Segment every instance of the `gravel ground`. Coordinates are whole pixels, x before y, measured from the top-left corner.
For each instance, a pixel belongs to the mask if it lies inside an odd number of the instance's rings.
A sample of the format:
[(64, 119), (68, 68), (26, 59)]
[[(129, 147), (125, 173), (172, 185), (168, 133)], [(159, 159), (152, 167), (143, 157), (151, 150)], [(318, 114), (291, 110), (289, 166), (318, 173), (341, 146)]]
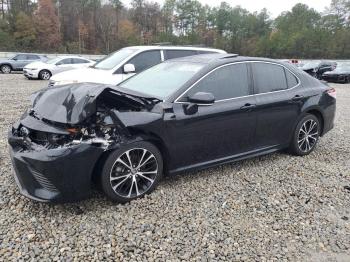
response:
[(303, 158), (290, 156), (284, 153), (278, 153), (202, 171), (177, 176), (164, 180), (155, 192), (146, 198), (122, 205), (112, 203), (97, 191), (89, 200), (67, 205), (53, 205), (33, 202), (20, 195), (15, 184), (6, 141), (7, 131), (11, 123), (18, 119), (27, 106), (29, 94), (45, 86), (46, 82), (25, 80), (22, 75), (12, 75), (0, 75), (0, 131), (1, 162), (0, 185), (0, 261), (19, 260), (118, 260), (147, 261), (160, 260), (242, 261), (350, 261), (350, 85), (336, 85), (338, 98), (338, 109), (335, 129), (322, 138), (318, 147), (311, 155)]

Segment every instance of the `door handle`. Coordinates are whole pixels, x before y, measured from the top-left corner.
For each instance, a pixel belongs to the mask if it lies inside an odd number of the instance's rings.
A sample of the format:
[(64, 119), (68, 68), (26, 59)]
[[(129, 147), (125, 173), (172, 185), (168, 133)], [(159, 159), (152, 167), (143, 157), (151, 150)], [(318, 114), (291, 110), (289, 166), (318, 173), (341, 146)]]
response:
[(239, 109), (243, 110), (250, 110), (256, 108), (256, 106), (257, 105), (248, 103), (246, 104)]
[(296, 102), (301, 100), (305, 97), (301, 95), (297, 95), (293, 97), (292, 100), (292, 101), (296, 101)]

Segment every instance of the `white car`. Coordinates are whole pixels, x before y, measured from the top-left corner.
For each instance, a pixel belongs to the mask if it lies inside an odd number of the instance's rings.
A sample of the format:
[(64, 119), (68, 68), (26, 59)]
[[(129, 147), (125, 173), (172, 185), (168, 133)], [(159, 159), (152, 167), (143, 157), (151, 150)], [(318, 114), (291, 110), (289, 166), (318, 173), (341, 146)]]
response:
[(57, 57), (49, 60), (45, 62), (40, 61), (31, 63), (25, 66), (23, 70), (24, 76), (29, 79), (35, 79), (48, 80), (55, 74), (74, 69), (82, 68), (86, 68), (95, 64), (95, 61), (84, 58), (77, 56), (60, 56), (62, 57)]
[(225, 51), (217, 49), (194, 47), (166, 46), (133, 46), (131, 47), (123, 48), (111, 54), (95, 64), (95, 65), (89, 68), (73, 70), (57, 74), (50, 79), (49, 86), (54, 86), (75, 83), (86, 82), (107, 84), (116, 85), (131, 76), (166, 60), (176, 58), (201, 54), (220, 53), (226, 53)]

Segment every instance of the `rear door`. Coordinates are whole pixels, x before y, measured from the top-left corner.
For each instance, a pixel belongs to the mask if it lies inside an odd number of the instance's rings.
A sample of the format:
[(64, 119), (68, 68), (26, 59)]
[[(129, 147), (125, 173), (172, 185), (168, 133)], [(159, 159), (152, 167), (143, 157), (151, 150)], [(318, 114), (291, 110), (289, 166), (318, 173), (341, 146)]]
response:
[(74, 69), (73, 64), (74, 66), (74, 62), (72, 58), (63, 58), (63, 59), (56, 63), (56, 68), (54, 70), (53, 74), (55, 74), (66, 71), (73, 69)]
[(16, 70), (21, 70), (25, 67), (24, 66), (28, 64), (27, 55), (25, 54), (20, 54), (18, 55), (13, 58), (12, 67)]
[(283, 66), (278, 64), (262, 62), (251, 63), (253, 76), (254, 87), (254, 91), (256, 95), (257, 109), (257, 124), (256, 139), (257, 147), (262, 148), (289, 144), (294, 127), (299, 115), (304, 99), (305, 99), (300, 92), (300, 88), (296, 88), (299, 83), (297, 78), (293, 73)]
[[(202, 79), (178, 99), (174, 104), (174, 112), (175, 116), (167, 121), (167, 131), (171, 145), (170, 149), (172, 158), (172, 169), (203, 163), (208, 163), (214, 160), (222, 159), (247, 152), (253, 149), (256, 121), (256, 115), (254, 108), (256, 102), (254, 96), (251, 96), (250, 79), (247, 65), (243, 63), (226, 65), (213, 71)], [(186, 98), (198, 92), (208, 92), (213, 94), (216, 100), (215, 104), (209, 105), (199, 105), (197, 114), (187, 115), (184, 109), (188, 103)]]
[(27, 57), (27, 59), (28, 63), (35, 62), (35, 61), (39, 61), (40, 59), (41, 58), (37, 55), (28, 54)]

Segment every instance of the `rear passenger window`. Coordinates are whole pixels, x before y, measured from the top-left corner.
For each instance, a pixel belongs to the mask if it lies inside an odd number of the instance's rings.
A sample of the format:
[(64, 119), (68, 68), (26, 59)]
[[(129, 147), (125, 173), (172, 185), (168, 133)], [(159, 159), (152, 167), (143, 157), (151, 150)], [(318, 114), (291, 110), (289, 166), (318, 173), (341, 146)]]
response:
[(277, 91), (284, 90), (288, 88), (287, 83), (284, 67), (275, 64), (263, 63), (253, 63), (253, 77), (254, 81), (255, 93), (265, 93)]
[(72, 64), (72, 59), (71, 58), (68, 58), (64, 59), (57, 63), (55, 64), (57, 65)]
[(27, 59), (30, 60), (39, 60), (39, 56), (35, 55), (27, 55)]
[(286, 69), (285, 68), (285, 73), (286, 75), (288, 88), (291, 88), (296, 86), (297, 84), (298, 86), (298, 81), (296, 77), (289, 71)]
[(88, 63), (90, 62), (84, 59), (76, 58), (74, 58), (72, 59), (74, 64), (79, 64)]
[(212, 93), (216, 100), (220, 100), (227, 99), (249, 95), (249, 86), (248, 73), (246, 64), (232, 64), (234, 65), (225, 66), (218, 69), (214, 71), (204, 78), (186, 94), (186, 98), (198, 92), (205, 92)]
[(165, 60), (167, 60), (177, 58), (189, 56), (196, 55), (198, 54), (197, 51), (193, 50), (165, 50)]
[(161, 57), (159, 49), (154, 51), (148, 51), (141, 53), (137, 55), (126, 63), (129, 64), (134, 64), (137, 73), (138, 73), (157, 64), (161, 63)]

